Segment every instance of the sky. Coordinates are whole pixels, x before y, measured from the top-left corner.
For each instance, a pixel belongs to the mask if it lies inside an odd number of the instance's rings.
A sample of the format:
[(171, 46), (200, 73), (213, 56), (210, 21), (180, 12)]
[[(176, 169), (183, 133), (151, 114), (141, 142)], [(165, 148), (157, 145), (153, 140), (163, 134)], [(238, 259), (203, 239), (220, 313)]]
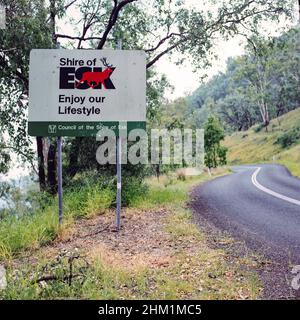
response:
[[(225, 70), (226, 66), (226, 60), (230, 57), (241, 55), (244, 53), (244, 43), (243, 39), (239, 38), (235, 38), (226, 42), (221, 40), (216, 47), (216, 51), (218, 58), (212, 62), (212, 66), (205, 70), (200, 70), (196, 72), (192, 72), (193, 66), (188, 62), (190, 61), (185, 61), (183, 65), (178, 66), (173, 63), (166, 56), (161, 59), (157, 64), (158, 69), (167, 76), (170, 83), (175, 89), (171, 92), (167, 92), (165, 97), (171, 100), (175, 99), (179, 97), (186, 96), (190, 94), (194, 91), (200, 86), (201, 82), (200, 78), (203, 73), (207, 73), (207, 78), (203, 81), (210, 79), (214, 75)], [(240, 44), (242, 41), (242, 45)]]

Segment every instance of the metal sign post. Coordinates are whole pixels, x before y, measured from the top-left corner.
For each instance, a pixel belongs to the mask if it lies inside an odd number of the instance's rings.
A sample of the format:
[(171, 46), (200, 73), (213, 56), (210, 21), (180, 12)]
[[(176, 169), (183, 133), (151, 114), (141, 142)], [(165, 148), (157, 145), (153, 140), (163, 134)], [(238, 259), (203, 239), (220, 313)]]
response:
[(116, 225), (117, 231), (119, 231), (121, 226), (121, 151), (122, 153), (121, 144), (121, 137), (118, 136), (117, 139), (117, 190), (116, 205), (117, 203), (116, 210)]
[[(61, 225), (63, 220), (63, 197), (62, 178), (62, 138), (63, 137), (59, 136), (57, 138), (57, 169), (58, 189), (58, 204), (59, 212), (58, 210), (59, 216), (59, 225)], [(58, 41), (56, 44), (56, 49), (60, 49), (60, 44)]]
[[(117, 169), (117, 188), (116, 207), (116, 225), (117, 231), (119, 231), (121, 226), (121, 190), (122, 192), (121, 186), (122, 188), (121, 181), (121, 170), (122, 150), (122, 143), (120, 135), (120, 123), (119, 126), (119, 132), (118, 134), (116, 143), (117, 143), (116, 147), (117, 165), (116, 163)], [(117, 46), (118, 50), (122, 50), (122, 40), (120, 39)]]
[(58, 155), (57, 162), (57, 166), (58, 184), (58, 196), (59, 214), (59, 222), (60, 226), (62, 224), (63, 216), (63, 198), (62, 179), (62, 137), (58, 137), (57, 140)]

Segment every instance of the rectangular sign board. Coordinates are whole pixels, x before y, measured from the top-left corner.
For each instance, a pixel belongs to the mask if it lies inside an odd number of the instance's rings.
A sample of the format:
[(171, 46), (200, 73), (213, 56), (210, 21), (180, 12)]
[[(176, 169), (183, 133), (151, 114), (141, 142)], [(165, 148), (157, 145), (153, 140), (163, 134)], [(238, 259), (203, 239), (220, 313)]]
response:
[(75, 50), (53, 49), (33, 49), (30, 55), (29, 98), (29, 111), (28, 130), (30, 135), (35, 136), (94, 136), (102, 127), (107, 127), (113, 130), (118, 134), (119, 128), (119, 123), (127, 123), (127, 130), (145, 127), (146, 115), (146, 57), (144, 51), (126, 50)]

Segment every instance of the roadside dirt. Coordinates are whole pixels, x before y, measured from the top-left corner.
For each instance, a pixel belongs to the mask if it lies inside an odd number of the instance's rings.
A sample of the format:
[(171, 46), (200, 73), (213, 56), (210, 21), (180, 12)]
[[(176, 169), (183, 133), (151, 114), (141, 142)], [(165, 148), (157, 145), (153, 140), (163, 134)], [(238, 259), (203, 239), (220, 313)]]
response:
[(86, 254), (91, 257), (98, 256), (110, 265), (117, 268), (136, 269), (147, 266), (158, 267), (168, 266), (171, 261), (174, 249), (173, 242), (166, 232), (163, 231), (163, 219), (169, 213), (164, 210), (157, 210), (150, 212), (142, 212), (126, 210), (122, 218), (122, 226), (120, 231), (116, 233), (114, 212), (109, 212), (103, 215), (97, 216), (91, 219), (81, 219), (75, 222), (74, 226), (62, 235), (57, 238), (54, 242), (35, 251), (35, 255), (28, 253), (15, 262), (22, 263), (25, 259), (32, 263), (37, 263), (39, 255), (50, 259), (54, 257), (62, 250), (70, 251), (77, 250)]

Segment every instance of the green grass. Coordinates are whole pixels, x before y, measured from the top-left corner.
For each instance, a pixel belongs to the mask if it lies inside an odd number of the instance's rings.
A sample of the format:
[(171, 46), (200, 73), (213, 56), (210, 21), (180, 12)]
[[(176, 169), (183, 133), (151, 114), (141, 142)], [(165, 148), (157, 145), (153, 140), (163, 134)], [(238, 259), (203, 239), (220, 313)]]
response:
[(278, 139), (284, 135), (300, 128), (300, 108), (299, 108), (271, 121), (268, 132), (265, 132), (263, 127), (259, 132), (257, 125), (251, 128), (247, 131), (235, 133), (225, 139), (224, 145), (229, 148), (228, 157), (229, 164), (269, 163), (272, 162), (283, 164), (295, 175), (300, 177), (300, 142), (298, 138), (295, 143), (284, 149), (278, 142), (277, 144)]
[(114, 193), (109, 189), (102, 189), (96, 185), (84, 186), (73, 191), (65, 193), (64, 198), (64, 221), (62, 226), (59, 226), (58, 221), (57, 199), (52, 199), (48, 205), (44, 208), (38, 209), (34, 212), (29, 212), (21, 216), (8, 216), (0, 221), (0, 261), (10, 259), (23, 250), (37, 248), (54, 240), (59, 233), (63, 232), (73, 223), (74, 219), (81, 217), (89, 217), (103, 213), (106, 209), (110, 207), (114, 199)]
[[(182, 205), (182, 203), (186, 202), (188, 198), (188, 191), (195, 185), (210, 179), (211, 177), (206, 173), (196, 176), (186, 176), (183, 180), (179, 179), (177, 174), (173, 173), (174, 174), (164, 175), (158, 180), (154, 177), (147, 180), (146, 182), (149, 187), (149, 191), (143, 196), (141, 196), (133, 201), (131, 205), (132, 207), (142, 209), (149, 209), (154, 208), (159, 206), (162, 207), (174, 208), (174, 206)], [(214, 172), (213, 176), (224, 174), (230, 172), (226, 169), (218, 169)]]

